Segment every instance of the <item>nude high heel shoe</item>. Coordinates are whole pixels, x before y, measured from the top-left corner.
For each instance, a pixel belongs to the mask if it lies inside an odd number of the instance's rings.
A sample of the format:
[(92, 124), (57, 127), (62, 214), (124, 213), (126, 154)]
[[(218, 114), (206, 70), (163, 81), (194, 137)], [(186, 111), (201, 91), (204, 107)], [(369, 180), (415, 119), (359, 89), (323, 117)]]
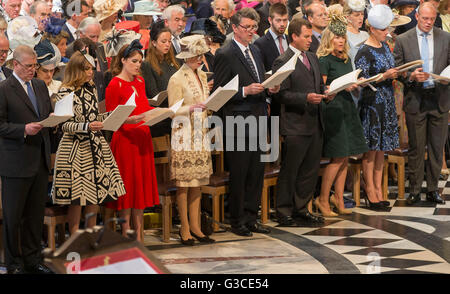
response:
[(319, 211), (320, 209), (320, 211), (324, 217), (335, 217), (339, 215), (330, 210), (329, 212), (326, 212), (323, 206), (320, 204), (319, 199), (316, 199), (314, 202), (314, 204)]
[(345, 215), (352, 214), (352, 210), (350, 209), (340, 209), (340, 208), (337, 204), (337, 202), (334, 196), (334, 193), (330, 198), (330, 202), (334, 205), (339, 214)]

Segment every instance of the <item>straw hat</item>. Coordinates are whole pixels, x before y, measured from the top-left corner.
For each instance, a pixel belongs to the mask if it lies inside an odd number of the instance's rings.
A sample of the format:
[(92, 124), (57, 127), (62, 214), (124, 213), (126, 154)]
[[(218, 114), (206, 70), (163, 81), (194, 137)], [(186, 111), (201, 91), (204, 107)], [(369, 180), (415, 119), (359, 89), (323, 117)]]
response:
[[(32, 48), (40, 42), (41, 36), (38, 30), (38, 26), (36, 21), (32, 18), (28, 16), (20, 16), (13, 19), (9, 24), (7, 30), (7, 34), (10, 44), (10, 48), (12, 53), (19, 45), (26, 45)], [(12, 59), (12, 54), (8, 54), (7, 60)]]
[(176, 54), (176, 58), (181, 59), (185, 59), (205, 54), (207, 52), (211, 49), (207, 46), (204, 35), (192, 35), (182, 38), (180, 41), (181, 48), (181, 52), (177, 55)]
[(113, 28), (112, 31), (107, 34), (106, 37), (107, 42), (105, 48), (106, 56), (108, 57), (117, 56), (119, 51), (124, 45), (129, 44), (134, 40), (139, 40), (141, 37), (141, 35), (132, 30), (118, 30), (115, 28)]
[(395, 27), (407, 24), (410, 22), (411, 22), (411, 18), (407, 16), (399, 15), (395, 13), (394, 14), (394, 19), (391, 23), (390, 25), (391, 27)]
[(148, 16), (157, 15), (162, 15), (162, 13), (159, 7), (155, 2), (147, 0), (143, 0), (134, 3), (134, 11), (132, 12), (122, 14), (127, 17), (135, 15), (144, 15)]
[(100, 21), (101, 21), (107, 18), (122, 9), (129, 2), (126, 0), (96, 0), (93, 6), (94, 9), (96, 14), (96, 18)]

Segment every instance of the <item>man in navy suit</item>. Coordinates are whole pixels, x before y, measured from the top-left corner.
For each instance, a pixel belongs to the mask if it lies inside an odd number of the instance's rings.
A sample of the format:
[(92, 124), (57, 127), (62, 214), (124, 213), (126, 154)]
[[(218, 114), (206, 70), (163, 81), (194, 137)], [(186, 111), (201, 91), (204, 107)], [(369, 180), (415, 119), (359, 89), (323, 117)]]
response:
[(12, 75), (0, 84), (0, 173), (2, 184), (2, 195), (5, 254), (8, 273), (12, 274), (29, 273), (49, 273), (48, 269), (42, 265), (41, 246), (42, 230), (44, 218), (45, 201), (47, 197), (48, 175), (50, 171), (50, 145), (49, 130), (38, 123), (48, 117), (51, 111), (51, 104), (47, 87), (43, 81), (34, 78), (37, 61), (36, 53), (29, 46), (21, 45), (15, 49), (13, 57), (14, 71)]
[(257, 39), (254, 44), (258, 47), (263, 57), (264, 66), (266, 71), (270, 71), (272, 69), (273, 61), (287, 50), (289, 45), (285, 31), (287, 27), (288, 21), (288, 13), (287, 8), (284, 4), (276, 3), (270, 6), (269, 17), (270, 28), (268, 29), (266, 34)]
[[(259, 117), (267, 117), (267, 99), (269, 93), (275, 93), (279, 90), (279, 86), (266, 92), (264, 86), (260, 83), (264, 82), (264, 67), (261, 55), (257, 47), (250, 43), (258, 27), (259, 16), (253, 8), (243, 8), (231, 17), (231, 20), (234, 36), (231, 42), (217, 50), (215, 57), (215, 66), (214, 90), (226, 84), (237, 75), (239, 76), (239, 85), (238, 92), (222, 107), (222, 113), (225, 121), (236, 120), (256, 121), (257, 127), (266, 127), (258, 125)], [(230, 173), (230, 198), (229, 202), (230, 206), (232, 232), (241, 236), (252, 236), (252, 232), (263, 233), (269, 233), (270, 231), (257, 223), (257, 217), (264, 176), (264, 164), (261, 160), (262, 151), (258, 146), (253, 152), (249, 145), (250, 141), (258, 140), (258, 130), (251, 129), (248, 124), (244, 125), (237, 123), (226, 128), (224, 133), (227, 147), (225, 154), (225, 160), (227, 161)], [(237, 151), (237, 144), (245, 141), (246, 145), (243, 151)], [(229, 150), (230, 141), (234, 146), (233, 150)]]

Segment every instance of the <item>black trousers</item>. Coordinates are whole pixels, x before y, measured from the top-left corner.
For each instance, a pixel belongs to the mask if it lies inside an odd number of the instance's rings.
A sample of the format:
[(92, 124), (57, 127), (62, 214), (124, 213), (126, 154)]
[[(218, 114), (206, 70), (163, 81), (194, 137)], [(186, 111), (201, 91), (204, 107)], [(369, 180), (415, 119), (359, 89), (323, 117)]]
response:
[(320, 167), (320, 162), (323, 142), (322, 131), (320, 130), (309, 136), (284, 136), (284, 146), (282, 162), (277, 184), (277, 199), (276, 208), (278, 217), (295, 216), (298, 212), (307, 212), (307, 204), (314, 195), (314, 192)]
[[(410, 193), (420, 193), (424, 174), (424, 165), (426, 169), (426, 174), (427, 192), (438, 191), (438, 185), (439, 177), (443, 162), (443, 150), (445, 142), (447, 138), (448, 126), (448, 113), (441, 113), (437, 110), (425, 110), (414, 114), (406, 113), (406, 120), (408, 131), (409, 146), (408, 157), (408, 163), (410, 187)], [(424, 158), (425, 149), (427, 145), (428, 159), (425, 164)]]
[(258, 148), (258, 151), (226, 151), (225, 156), (230, 174), (229, 193), (229, 206), (231, 218), (231, 227), (238, 227), (242, 225), (251, 225), (256, 223), (259, 205), (260, 205), (262, 189), (264, 177), (264, 169), (265, 163), (261, 161), (261, 152)]
[(47, 197), (48, 177), (48, 169), (46, 168), (45, 159), (41, 155), (40, 162), (39, 169), (35, 176), (26, 178), (20, 178), (2, 177), (3, 226), (4, 226), (3, 234), (6, 264), (8, 268), (26, 267), (35, 265), (41, 261), (41, 244), (45, 205)]

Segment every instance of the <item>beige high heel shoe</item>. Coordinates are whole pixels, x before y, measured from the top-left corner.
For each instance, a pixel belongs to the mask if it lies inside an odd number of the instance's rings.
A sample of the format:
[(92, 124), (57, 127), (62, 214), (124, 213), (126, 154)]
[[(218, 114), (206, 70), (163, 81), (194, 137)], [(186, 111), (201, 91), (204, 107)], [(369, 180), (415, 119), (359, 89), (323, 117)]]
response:
[(352, 210), (350, 209), (340, 209), (340, 208), (337, 204), (337, 202), (334, 196), (334, 195), (335, 194), (331, 195), (330, 199), (330, 203), (332, 203), (336, 208), (339, 214), (345, 215), (352, 214)]
[(323, 206), (320, 204), (319, 199), (316, 199), (314, 202), (315, 207), (319, 210), (320, 210), (321, 214), (325, 217), (335, 217), (339, 215), (330, 210), (329, 212), (326, 212)]

